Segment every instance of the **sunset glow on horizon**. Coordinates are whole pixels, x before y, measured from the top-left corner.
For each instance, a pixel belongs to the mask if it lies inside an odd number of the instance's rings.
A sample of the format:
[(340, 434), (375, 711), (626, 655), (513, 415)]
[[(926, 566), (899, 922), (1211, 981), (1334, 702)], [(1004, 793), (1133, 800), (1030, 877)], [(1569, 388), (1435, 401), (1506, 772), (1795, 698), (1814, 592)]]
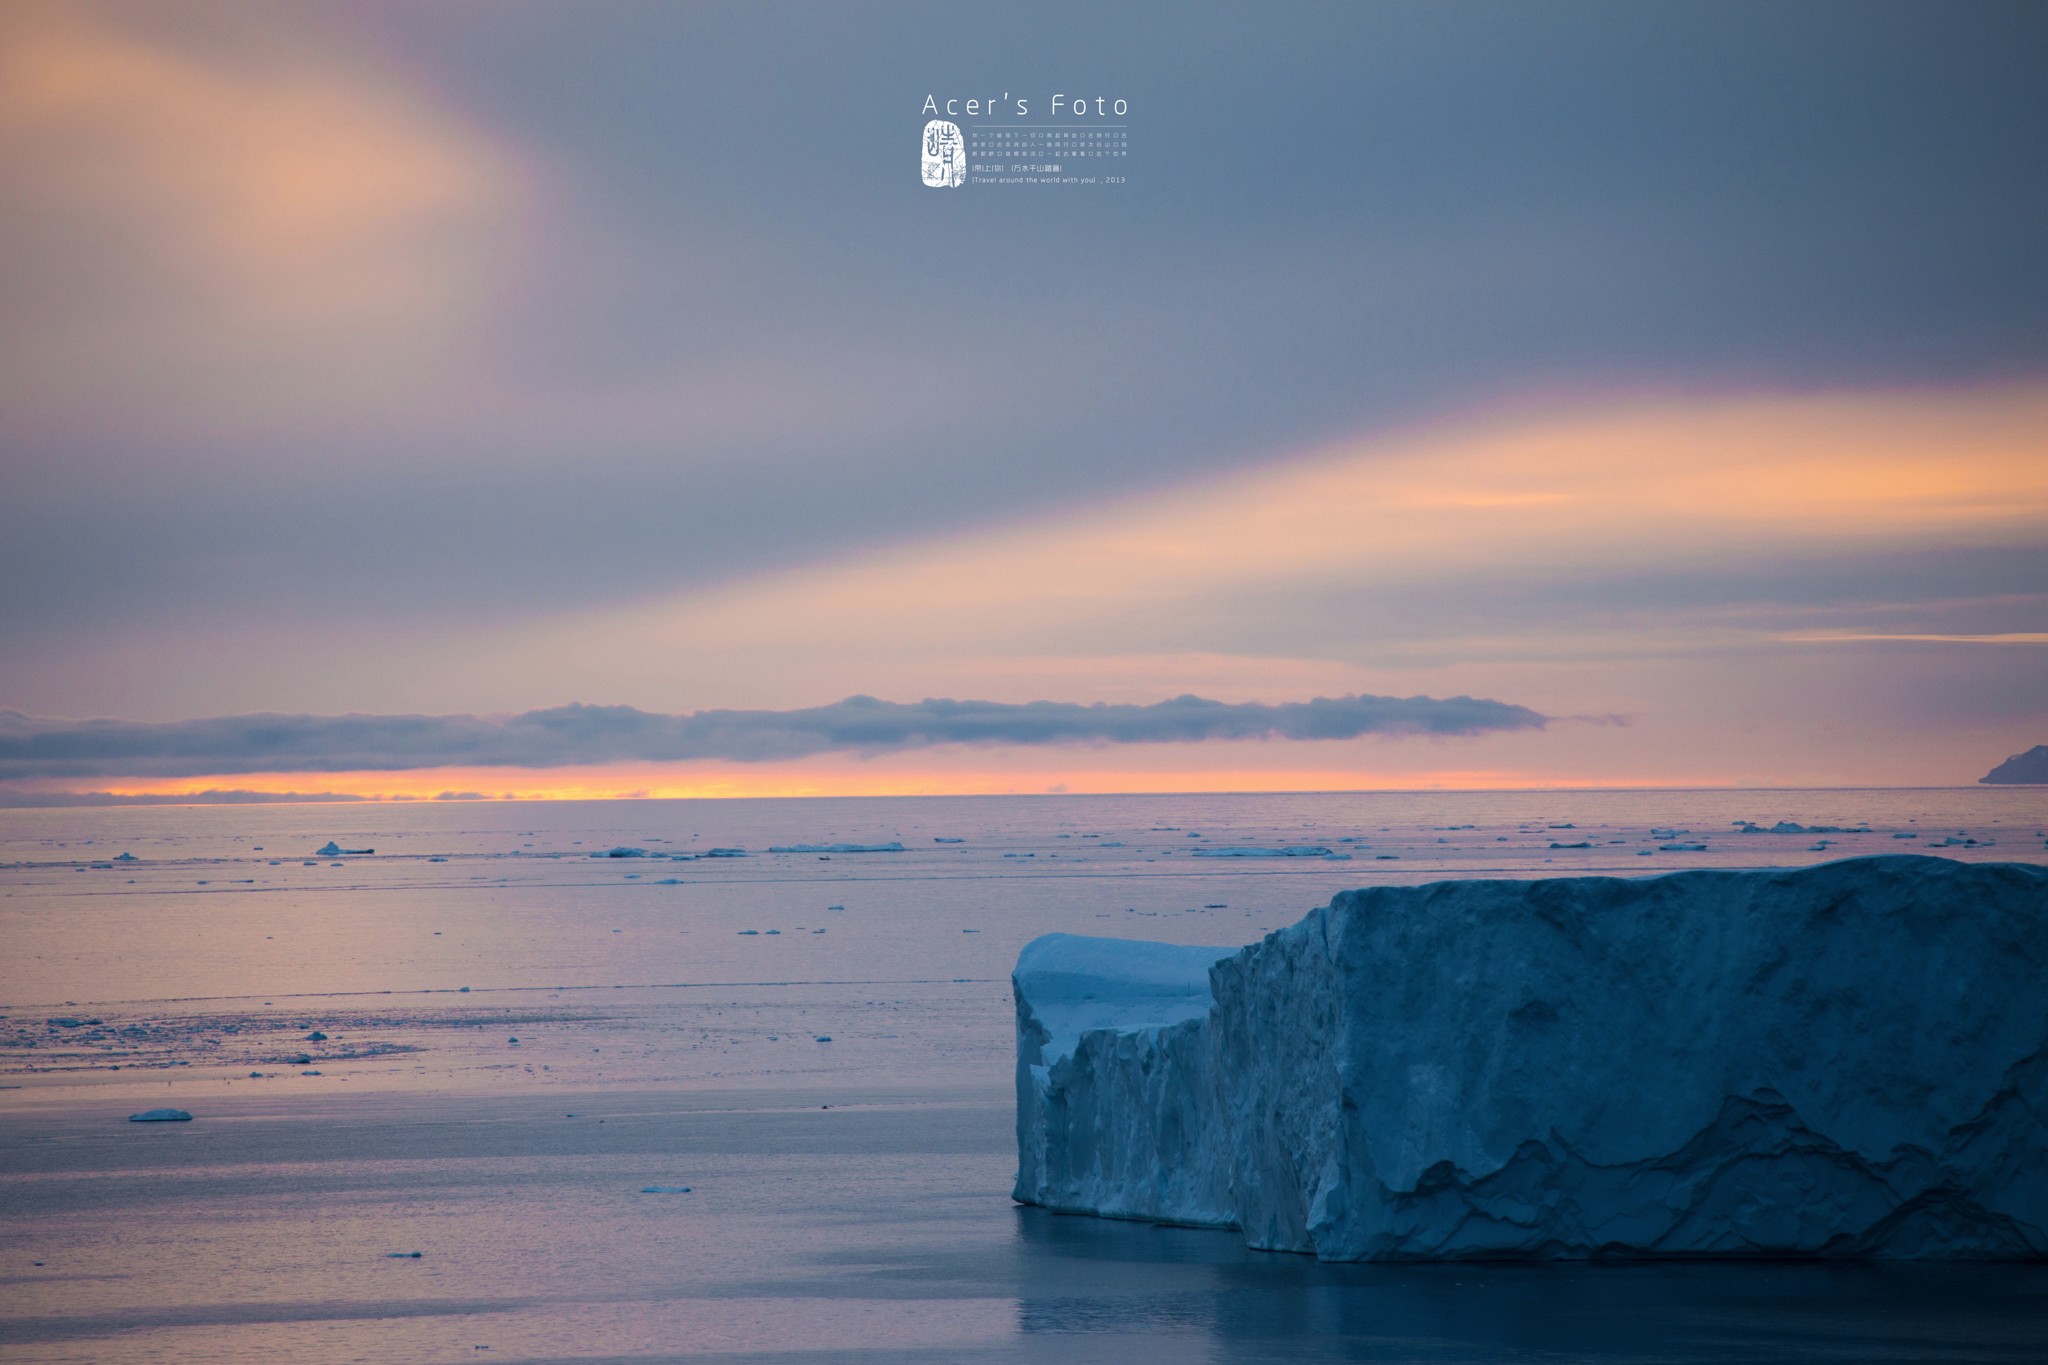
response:
[[(1677, 84), (1625, 100), (1704, 176), (1674, 182), (1612, 140), (1613, 71), (1539, 25), (1457, 33), (1450, 47), (1367, 16), (1352, 68), (1304, 48), (1289, 65), (1331, 147), (1382, 148), (1397, 126), (1415, 153), (1269, 171), (1193, 86), (1134, 99), (1160, 161), (1116, 196), (948, 197), (873, 161), (902, 120), (843, 60), (873, 36), (841, 14), (796, 34), (716, 24), (685, 6), (641, 17), (649, 68), (607, 34), (542, 9), (481, 39), (466, 9), (27, 3), (0, 15), (0, 167), (20, 193), (0, 251), (16, 322), (0, 352), (11, 495), (0, 526), (1, 706), (26, 722), (512, 715), (581, 701), (668, 714), (809, 709), (860, 696), (1148, 706), (1181, 695), (1279, 705), (1319, 697), (1482, 698), (1554, 721), (1457, 737), (844, 752), (757, 766), (692, 762), (506, 774), (351, 769), (347, 791), (737, 794), (1968, 782), (2048, 726), (2048, 368), (2028, 232), (1984, 224), (2048, 222), (2034, 188), (2006, 175), (1951, 194), (1952, 157), (1920, 162), (1883, 129), (1954, 124), (1944, 146), (2022, 135), (1996, 100), (1903, 111), (1860, 66), (1798, 88), (1817, 146), (1892, 146), (1885, 156), (1811, 155), (1747, 106)], [(615, 65), (618, 99), (575, 101), (532, 81), (533, 64), (586, 44)], [(1053, 277), (934, 271), (932, 246), (1035, 261), (1048, 241), (1088, 243)], [(99, 771), (7, 780), (22, 790), (197, 791), (187, 778)], [(1257, 169), (1258, 194), (1189, 211), (1208, 158)], [(1466, 127), (1474, 89), (1547, 112), (1475, 139)], [(233, 788), (331, 790), (330, 782), (233, 766), (198, 780)], [(815, 144), (817, 164), (795, 177), (757, 149)], [(771, 108), (731, 80), (765, 65), (783, 74)], [(1459, 73), (1413, 90), (1412, 61)]]

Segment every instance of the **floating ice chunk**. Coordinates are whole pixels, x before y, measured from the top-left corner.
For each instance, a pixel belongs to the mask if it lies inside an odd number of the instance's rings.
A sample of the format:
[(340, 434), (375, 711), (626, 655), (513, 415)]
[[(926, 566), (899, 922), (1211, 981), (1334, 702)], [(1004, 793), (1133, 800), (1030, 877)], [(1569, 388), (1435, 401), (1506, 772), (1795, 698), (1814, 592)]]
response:
[(1332, 856), (1332, 850), (1324, 846), (1295, 845), (1279, 847), (1233, 846), (1206, 847), (1192, 851), (1192, 856), (1212, 858), (1319, 858)]
[(1707, 845), (1703, 843), (1668, 843), (1659, 846), (1659, 851), (1667, 851), (1671, 852), (1684, 851), (1702, 852), (1707, 851)]
[(129, 1115), (129, 1122), (192, 1122), (192, 1114), (184, 1110), (173, 1108), (154, 1108)]
[(604, 852), (593, 852), (590, 856), (594, 858), (644, 858), (649, 856), (647, 849), (628, 846), (618, 846)]
[(965, 842), (963, 838), (955, 837), (948, 837), (934, 836), (934, 843), (939, 844), (960, 844)]
[(868, 844), (843, 843), (821, 844), (800, 844), (769, 847), (768, 852), (782, 854), (839, 854), (904, 852), (906, 847), (899, 842)]
[(330, 840), (326, 845), (316, 851), (316, 857), (330, 858), (347, 855), (374, 855), (374, 848), (358, 848), (352, 849), (340, 847), (335, 841)]
[(1583, 841), (1568, 843), (1553, 841), (1548, 845), (1552, 850), (1563, 849), (1588, 849), (1592, 847), (1591, 841)]
[(641, 1188), (640, 1192), (644, 1194), (684, 1194), (692, 1192), (692, 1187), (685, 1185), (650, 1185)]
[(1250, 1246), (1342, 1261), (1618, 1255), (2048, 1258), (2048, 1132), (2035, 1118), (2048, 1103), (2048, 1019), (2032, 1006), (2048, 965), (2048, 868), (1888, 856), (1761, 872), (1693, 871), (1657, 877), (1453, 882), (1349, 891), (1295, 925), (1237, 952), (1052, 935), (1025, 946), (1016, 969), (1019, 1200), (1060, 1210), (1239, 1228)]
[(1734, 822), (1737, 832), (1748, 834), (1764, 833), (1775, 834), (1808, 834), (1867, 833), (1871, 832), (1868, 826), (1848, 827), (1828, 825), (1804, 825), (1794, 822), (1782, 820), (1767, 828), (1750, 821), (1744, 820)]
[(716, 847), (706, 851), (699, 856), (703, 858), (741, 858), (749, 856), (744, 848), (728, 847)]
[(133, 862), (138, 861), (135, 855), (130, 852), (125, 851), (114, 857), (111, 861), (118, 862)]

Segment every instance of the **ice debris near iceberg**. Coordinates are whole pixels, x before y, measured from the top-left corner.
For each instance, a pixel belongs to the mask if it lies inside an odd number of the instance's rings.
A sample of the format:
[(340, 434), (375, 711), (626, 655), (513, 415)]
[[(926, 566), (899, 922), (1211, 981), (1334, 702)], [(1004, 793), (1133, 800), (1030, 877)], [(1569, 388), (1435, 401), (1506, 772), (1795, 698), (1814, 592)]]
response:
[(1193, 850), (1193, 856), (1211, 858), (1334, 858), (1338, 856), (1325, 846), (1292, 845), (1281, 847), (1234, 846), (1230, 847), (1207, 847)]
[(2048, 868), (1891, 855), (1779, 871), (1691, 871), (1656, 877), (1447, 882), (1356, 890), (1241, 951), (1050, 935), (1025, 946), (1016, 969), (1019, 1201), (1072, 1212), (1241, 1229), (1248, 1245), (1342, 1261), (1568, 1256), (2048, 1258)]

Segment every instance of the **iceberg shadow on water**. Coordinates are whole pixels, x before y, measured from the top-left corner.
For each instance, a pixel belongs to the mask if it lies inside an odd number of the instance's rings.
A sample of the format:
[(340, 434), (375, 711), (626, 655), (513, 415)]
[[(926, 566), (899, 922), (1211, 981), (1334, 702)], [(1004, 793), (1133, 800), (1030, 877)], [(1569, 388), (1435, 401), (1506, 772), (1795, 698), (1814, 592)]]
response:
[(1049, 935), (1024, 947), (1016, 970), (1019, 1202), (1070, 1212), (1241, 1230), (1248, 1245), (1340, 1261), (1599, 1257), (2044, 1259), (2048, 1248), (2048, 869), (1894, 855), (1793, 870), (1441, 883), (1348, 891), (1294, 925), (1238, 950)]

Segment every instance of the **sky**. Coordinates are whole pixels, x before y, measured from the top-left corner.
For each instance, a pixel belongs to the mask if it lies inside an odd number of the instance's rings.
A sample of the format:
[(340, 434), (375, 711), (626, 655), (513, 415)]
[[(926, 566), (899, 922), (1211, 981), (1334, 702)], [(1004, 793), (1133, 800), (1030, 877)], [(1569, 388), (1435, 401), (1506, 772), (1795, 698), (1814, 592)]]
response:
[[(2006, 756), (2048, 739), (2048, 11), (2037, 4), (1294, 4), (1241, 7), (466, 2), (109, 5), (18, 0), (0, 11), (0, 796), (216, 789), (434, 796), (1970, 783)], [(1121, 184), (927, 187), (915, 168), (928, 100), (1122, 126)], [(1072, 114), (1073, 101), (1125, 101), (1123, 118)]]

